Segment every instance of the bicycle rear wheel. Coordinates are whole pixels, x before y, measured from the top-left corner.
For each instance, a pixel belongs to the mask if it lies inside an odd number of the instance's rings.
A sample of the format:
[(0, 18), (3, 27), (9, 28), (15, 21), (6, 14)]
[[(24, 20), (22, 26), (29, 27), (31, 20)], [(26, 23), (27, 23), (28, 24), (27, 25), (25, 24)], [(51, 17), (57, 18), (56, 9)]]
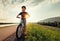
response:
[(18, 26), (16, 32), (16, 38), (18, 38), (18, 40), (21, 36), (23, 32), (23, 28), (21, 24), (19, 25)]

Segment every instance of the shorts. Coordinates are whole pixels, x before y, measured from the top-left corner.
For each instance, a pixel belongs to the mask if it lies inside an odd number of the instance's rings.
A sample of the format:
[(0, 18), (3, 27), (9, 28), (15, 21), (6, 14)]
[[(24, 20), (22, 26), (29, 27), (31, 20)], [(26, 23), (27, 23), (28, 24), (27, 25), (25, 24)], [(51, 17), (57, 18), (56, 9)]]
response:
[(25, 27), (26, 25), (26, 20), (22, 20), (21, 18), (21, 22)]

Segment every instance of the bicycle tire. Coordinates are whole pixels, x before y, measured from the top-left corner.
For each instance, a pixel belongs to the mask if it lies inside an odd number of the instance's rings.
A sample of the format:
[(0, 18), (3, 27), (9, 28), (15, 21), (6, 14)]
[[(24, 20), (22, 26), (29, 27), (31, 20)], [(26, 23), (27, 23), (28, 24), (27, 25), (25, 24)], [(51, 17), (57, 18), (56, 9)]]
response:
[[(19, 24), (16, 30), (16, 37), (18, 40), (21, 36), (22, 34), (22, 30), (23, 28), (21, 23), (20, 26)], [(19, 31), (20, 29), (20, 33)], [(21, 34), (18, 34), (19, 33)], [(19, 37), (19, 35), (20, 35), (20, 36)]]

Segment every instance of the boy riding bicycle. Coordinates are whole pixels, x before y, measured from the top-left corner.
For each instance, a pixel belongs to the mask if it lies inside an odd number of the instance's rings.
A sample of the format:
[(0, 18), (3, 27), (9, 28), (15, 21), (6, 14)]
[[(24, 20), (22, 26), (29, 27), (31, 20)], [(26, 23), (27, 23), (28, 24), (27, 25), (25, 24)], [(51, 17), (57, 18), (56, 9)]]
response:
[(22, 12), (20, 12), (17, 16), (17, 18), (20, 18), (19, 15), (21, 15), (21, 20), (22, 20), (21, 23), (22, 21), (24, 25), (23, 30), (24, 35), (26, 35), (26, 18), (30, 15), (24, 10), (26, 10), (26, 6), (22, 6), (22, 8), (21, 6)]

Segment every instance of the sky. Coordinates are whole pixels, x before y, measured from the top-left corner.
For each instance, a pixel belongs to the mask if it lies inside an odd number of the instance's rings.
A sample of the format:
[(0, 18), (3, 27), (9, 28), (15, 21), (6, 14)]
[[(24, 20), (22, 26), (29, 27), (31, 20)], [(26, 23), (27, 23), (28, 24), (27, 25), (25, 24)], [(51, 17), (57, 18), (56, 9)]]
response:
[(0, 22), (19, 22), (21, 20), (16, 18), (16, 17), (21, 11), (21, 6), (25, 5), (27, 7), (26, 12), (28, 12), (30, 16), (31, 17), (26, 20), (29, 22), (37, 22), (41, 20), (48, 19), (46, 18), (56, 17), (60, 16), (60, 0), (0, 0)]

